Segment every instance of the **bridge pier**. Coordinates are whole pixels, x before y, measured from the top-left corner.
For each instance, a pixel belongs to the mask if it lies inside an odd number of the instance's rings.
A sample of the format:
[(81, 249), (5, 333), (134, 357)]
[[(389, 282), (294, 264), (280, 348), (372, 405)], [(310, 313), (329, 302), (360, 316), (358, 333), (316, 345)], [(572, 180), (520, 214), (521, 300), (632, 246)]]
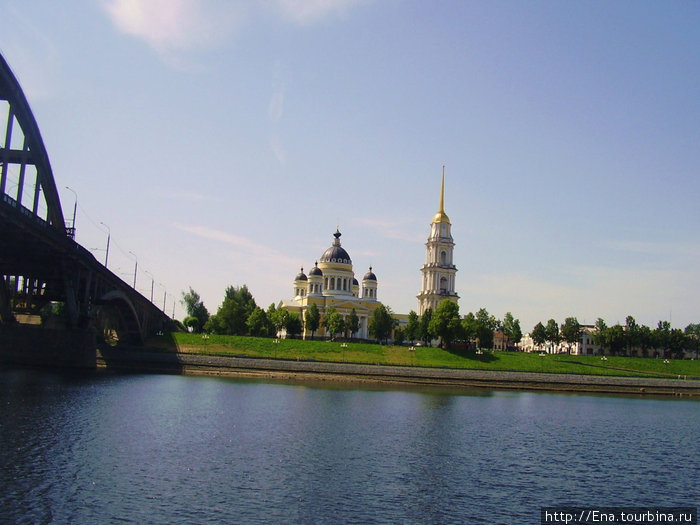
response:
[(11, 296), (9, 292), (5, 277), (0, 274), (0, 324), (5, 325), (13, 324), (15, 321), (14, 315), (12, 313), (11, 300)]

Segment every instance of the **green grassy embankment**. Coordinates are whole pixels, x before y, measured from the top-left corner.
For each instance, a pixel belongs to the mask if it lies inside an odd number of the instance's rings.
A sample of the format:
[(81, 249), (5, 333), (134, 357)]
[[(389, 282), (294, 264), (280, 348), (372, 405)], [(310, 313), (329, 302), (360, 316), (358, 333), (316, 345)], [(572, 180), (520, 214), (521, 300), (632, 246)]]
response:
[(700, 360), (668, 360), (648, 358), (609, 357), (605, 361), (600, 357), (559, 354), (542, 356), (535, 353), (488, 351), (478, 355), (475, 351), (452, 352), (438, 348), (418, 347), (412, 350), (405, 346), (390, 346), (351, 342), (307, 341), (296, 339), (276, 340), (268, 338), (173, 333), (149, 340), (148, 346), (159, 350), (204, 355), (243, 356), (279, 359), (427, 367), (528, 372), (565, 373), (592, 375), (676, 378), (680, 376), (689, 378), (700, 378)]

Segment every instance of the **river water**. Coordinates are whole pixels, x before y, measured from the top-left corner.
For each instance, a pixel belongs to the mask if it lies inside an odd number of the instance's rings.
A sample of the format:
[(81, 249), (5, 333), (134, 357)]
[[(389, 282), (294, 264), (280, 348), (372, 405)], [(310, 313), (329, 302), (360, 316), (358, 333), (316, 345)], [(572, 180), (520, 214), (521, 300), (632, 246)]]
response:
[(540, 507), (558, 505), (656, 506), (697, 506), (700, 483), (700, 402), (681, 400), (485, 391), (463, 392), (350, 389), (170, 375), (82, 375), (3, 369), (0, 373), (0, 523), (245, 523), (419, 523), (518, 524), (539, 523)]

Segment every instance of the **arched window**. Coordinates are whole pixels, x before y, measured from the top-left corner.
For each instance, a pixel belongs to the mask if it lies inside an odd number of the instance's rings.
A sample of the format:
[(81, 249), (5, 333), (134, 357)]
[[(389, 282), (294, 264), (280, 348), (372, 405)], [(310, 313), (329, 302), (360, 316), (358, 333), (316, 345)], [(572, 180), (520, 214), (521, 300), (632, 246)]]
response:
[(444, 277), (443, 276), (440, 280), (440, 293), (442, 294), (446, 294), (447, 292), (447, 279)]
[(442, 266), (447, 264), (447, 255), (445, 251), (441, 251), (440, 258)]

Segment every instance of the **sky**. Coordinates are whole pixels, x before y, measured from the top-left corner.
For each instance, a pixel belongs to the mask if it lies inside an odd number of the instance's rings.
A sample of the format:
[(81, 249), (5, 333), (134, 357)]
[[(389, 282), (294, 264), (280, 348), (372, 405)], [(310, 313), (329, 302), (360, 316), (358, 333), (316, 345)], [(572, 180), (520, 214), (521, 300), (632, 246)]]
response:
[(307, 273), (329, 245), (338, 226), (359, 280), (371, 265), (378, 279), (378, 298), (399, 314), (416, 309), (429, 224), (438, 207), (441, 171), (445, 165), (445, 210), (451, 220), (461, 315), (484, 308), (498, 318), (511, 311), (527, 333), (537, 322), (574, 316), (582, 323), (624, 323), (627, 315), (654, 328), (660, 319), (680, 328), (700, 320), (700, 7), (699, 1), (579, 1), (269, 0), (264, 2), (215, 0), (0, 0), (0, 50), (23, 87), (43, 136), (68, 223), (77, 197), (77, 240), (102, 261), (110, 231), (109, 268), (131, 283), (136, 267), (139, 290), (182, 320), (181, 293), (192, 287), (215, 314), (227, 287), (246, 284), (261, 307), (292, 298), (292, 283), (301, 266)]

